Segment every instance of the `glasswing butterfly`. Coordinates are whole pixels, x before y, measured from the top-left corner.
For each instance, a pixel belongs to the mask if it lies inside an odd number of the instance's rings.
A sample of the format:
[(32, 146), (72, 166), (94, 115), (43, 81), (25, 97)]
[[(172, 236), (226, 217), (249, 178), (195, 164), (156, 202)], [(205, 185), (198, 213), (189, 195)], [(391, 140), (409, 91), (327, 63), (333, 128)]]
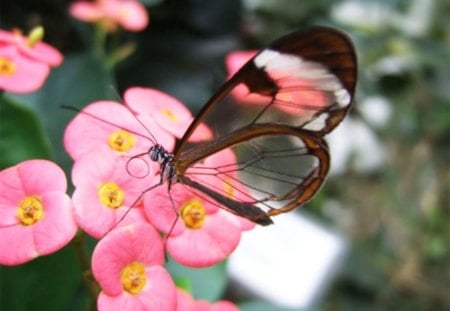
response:
[[(262, 225), (272, 224), (271, 216), (289, 211), (311, 199), (321, 186), (328, 172), (330, 159), (326, 142), (323, 137), (340, 123), (351, 106), (357, 77), (357, 64), (355, 50), (349, 38), (339, 31), (326, 27), (315, 27), (282, 37), (258, 53), (221, 87), (217, 93), (203, 107), (177, 144), (172, 154), (157, 143), (148, 150), (149, 159), (160, 164), (161, 182), (145, 191), (167, 182), (170, 190), (172, 184), (179, 183), (188, 187), (202, 198), (214, 202), (230, 212)], [(209, 123), (213, 132), (212, 139), (192, 143), (190, 138), (195, 136), (203, 122)], [(242, 95), (238, 101), (232, 96), (238, 89)]]
[[(153, 163), (150, 167), (159, 167), (159, 182), (144, 190), (136, 202), (153, 189), (167, 182), (170, 198), (170, 188), (175, 184), (186, 187), (197, 196), (230, 212), (261, 225), (272, 224), (271, 216), (287, 212), (308, 201), (319, 189), (328, 173), (330, 158), (324, 136), (340, 123), (350, 108), (356, 83), (357, 67), (355, 50), (349, 38), (339, 31), (326, 27), (315, 27), (282, 37), (255, 55), (228, 80), (200, 111), (171, 152), (163, 147), (164, 142), (158, 143), (151, 132), (148, 138), (153, 144), (147, 152), (136, 155), (130, 159), (148, 156)], [(130, 111), (135, 119), (148, 130), (131, 105)], [(110, 125), (117, 126), (84, 110), (83, 113)], [(204, 135), (205, 123), (211, 126), (212, 135)], [(125, 130), (143, 136), (135, 131)]]

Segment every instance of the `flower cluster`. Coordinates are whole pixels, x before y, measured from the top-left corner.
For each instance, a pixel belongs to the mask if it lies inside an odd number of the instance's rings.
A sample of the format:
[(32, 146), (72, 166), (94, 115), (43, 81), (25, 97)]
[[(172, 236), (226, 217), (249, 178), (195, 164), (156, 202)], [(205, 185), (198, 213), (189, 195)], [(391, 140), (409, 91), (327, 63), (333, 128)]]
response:
[[(134, 87), (124, 93), (124, 104), (106, 100), (96, 101), (85, 107), (68, 125), (64, 134), (64, 147), (74, 162), (70, 178), (75, 190), (71, 197), (67, 194), (67, 182), (64, 172), (55, 163), (45, 160), (28, 160), (0, 171), (0, 249), (0, 264), (9, 266), (25, 263), (39, 256), (54, 253), (69, 243), (79, 231), (77, 242), (83, 234), (81, 230), (99, 241), (92, 254), (91, 269), (95, 281), (91, 291), (98, 294), (97, 306), (99, 310), (212, 310), (235, 311), (238, 307), (227, 301), (215, 302), (197, 301), (186, 292), (177, 288), (169, 273), (164, 267), (166, 252), (177, 262), (190, 267), (204, 267), (213, 265), (225, 259), (239, 244), (241, 232), (255, 227), (253, 223), (225, 211), (215, 202), (178, 183), (173, 183), (170, 193), (161, 171), (160, 162), (150, 160), (149, 149), (157, 144), (170, 153), (193, 121), (193, 115), (183, 104), (173, 97), (154, 89)], [(33, 92), (42, 86), (52, 67), (59, 66), (64, 58), (57, 50), (42, 42), (43, 28), (37, 28), (26, 37), (16, 30), (9, 32), (0, 29), (0, 90), (18, 93)], [(80, 1), (72, 4), (69, 9), (72, 16), (83, 21), (94, 23), (109, 35), (120, 27), (132, 31), (142, 30), (148, 25), (148, 16), (144, 6), (137, 0), (97, 0), (93, 2)], [(218, 191), (232, 199), (248, 195), (247, 190), (233, 186), (233, 176), (223, 181), (213, 176), (217, 173), (211, 168), (220, 166), (224, 162), (234, 164), (237, 160), (232, 151), (227, 149), (205, 159), (187, 170), (195, 175), (196, 170), (203, 171), (193, 180), (214, 185)], [(213, 139), (212, 131), (204, 124), (200, 123), (190, 137), (190, 143)], [(112, 64), (124, 58), (117, 57)], [(106, 43), (100, 39), (99, 45)]]
[[(100, 240), (94, 251), (92, 259), (92, 273), (102, 289), (97, 302), (99, 309), (109, 310), (114, 306), (143, 308), (149, 310), (236, 310), (233, 304), (226, 302), (212, 304), (202, 301), (195, 302), (187, 293), (177, 290), (169, 274), (164, 267), (165, 252), (181, 264), (192, 267), (204, 267), (213, 265), (225, 259), (238, 245), (242, 231), (253, 228), (253, 223), (224, 211), (218, 204), (201, 196), (179, 183), (174, 183), (169, 191), (161, 182), (159, 163), (149, 160), (148, 150), (156, 141), (170, 152), (174, 148), (176, 140), (184, 133), (193, 120), (192, 114), (177, 99), (154, 89), (135, 87), (127, 90), (124, 96), (126, 105), (111, 101), (97, 101), (87, 106), (67, 126), (64, 137), (64, 146), (74, 161), (71, 179), (75, 187), (71, 201), (66, 192), (66, 179), (61, 169), (51, 162), (44, 160), (34, 160), (26, 161), (0, 172), (0, 209), (2, 213), (0, 243), (3, 248), (15, 245), (9, 252), (2, 252), (0, 264), (11, 265), (23, 263), (40, 255), (52, 253), (64, 246), (75, 236), (77, 228)], [(223, 162), (236, 163), (236, 158), (232, 151), (227, 149), (207, 158), (191, 170), (200, 170), (204, 173)], [(191, 141), (211, 139), (213, 132), (205, 125), (201, 123)], [(224, 194), (234, 198), (244, 194), (244, 189), (234, 194), (230, 182), (222, 184)], [(197, 178), (198, 182), (217, 184), (217, 180), (207, 180), (214, 175), (204, 174)], [(177, 308), (177, 296), (180, 304)]]
[[(181, 264), (192, 267), (204, 267), (213, 265), (223, 260), (237, 247), (243, 230), (251, 229), (254, 224), (221, 209), (218, 204), (201, 196), (182, 184), (174, 183), (169, 192), (160, 175), (160, 164), (151, 160), (148, 154), (150, 147), (157, 143), (170, 152), (174, 148), (176, 139), (181, 137), (193, 120), (191, 113), (180, 101), (164, 93), (150, 88), (132, 87), (124, 93), (125, 105), (111, 101), (97, 101), (85, 107), (67, 126), (64, 137), (65, 148), (75, 162), (72, 171), (72, 179), (74, 186), (73, 201), (76, 223), (86, 232), (95, 238), (103, 238), (97, 247), (93, 258), (102, 244), (108, 244), (108, 252), (116, 253), (115, 249), (119, 249), (124, 260), (119, 270), (130, 269), (136, 283), (132, 289), (135, 296), (153, 295), (151, 290), (139, 280), (156, 278), (147, 274), (147, 263), (142, 263), (141, 252), (150, 247), (158, 258), (164, 258), (164, 248), (172, 258)], [(105, 277), (111, 277), (108, 269), (96, 269), (106, 264), (96, 265), (94, 259), (93, 272), (103, 289), (100, 301), (106, 304), (121, 299), (126, 287), (122, 281), (122, 290), (118, 292), (106, 289), (100, 280)], [(236, 161), (233, 152), (228, 149), (209, 157), (192, 169), (206, 169), (219, 163)], [(125, 251), (123, 246), (115, 244), (115, 235), (119, 241), (125, 233), (138, 239), (129, 243), (140, 250)], [(206, 125), (200, 124), (191, 141), (212, 139), (212, 132)], [(130, 234), (139, 228), (160, 233)], [(237, 195), (226, 189), (227, 184), (223, 183), (223, 192), (230, 196)], [(196, 180), (207, 183), (208, 174), (204, 174)], [(158, 259), (152, 265), (162, 265), (163, 260)], [(161, 234), (165, 241), (165, 248), (161, 239)], [(117, 264), (121, 260), (110, 260)]]
[(51, 46), (41, 41), (43, 37), (44, 31), (42, 27), (37, 27), (27, 36), (22, 35), (19, 30), (7, 31), (0, 29), (0, 90), (16, 93), (27, 93), (36, 91), (42, 86), (50, 72), (50, 68), (58, 66), (62, 63), (63, 58), (60, 52)]

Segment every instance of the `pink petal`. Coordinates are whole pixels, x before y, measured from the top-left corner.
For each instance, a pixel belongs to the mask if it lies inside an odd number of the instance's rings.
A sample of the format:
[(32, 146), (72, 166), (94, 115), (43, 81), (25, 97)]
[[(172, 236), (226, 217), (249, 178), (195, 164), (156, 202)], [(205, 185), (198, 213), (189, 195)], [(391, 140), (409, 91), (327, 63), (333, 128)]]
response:
[(138, 31), (144, 29), (148, 24), (148, 15), (146, 9), (140, 2), (129, 0), (111, 0), (105, 1), (99, 0), (96, 2), (92, 3), (84, 1), (72, 4), (70, 8), (70, 14), (76, 18), (87, 22), (106, 21), (107, 24), (113, 25), (119, 23), (124, 28), (131, 31)]
[(212, 311), (239, 311), (239, 309), (236, 305), (229, 301), (222, 300), (212, 304), (211, 308), (209, 309)]
[(211, 304), (208, 302), (204, 300), (198, 300), (200, 301), (196, 301), (194, 307), (193, 306), (192, 311), (210, 311), (211, 307)]
[(0, 30), (0, 47), (7, 45), (8, 45), (11, 43), (15, 43), (16, 41), (15, 37), (17, 36), (12, 32), (1, 29)]
[(75, 187), (87, 187), (93, 185), (97, 186), (103, 182), (110, 181), (115, 170), (118, 170), (122, 173), (126, 172), (124, 161), (126, 161), (119, 156), (111, 153), (105, 148), (99, 148), (99, 149), (92, 151), (78, 159), (75, 163), (72, 170), (72, 181)]
[(240, 230), (243, 231), (248, 231), (252, 229), (256, 226), (256, 223), (249, 220), (243, 217), (242, 217), (229, 213), (229, 216), (235, 218), (236, 221), (238, 222)]
[(0, 46), (6, 46), (15, 47), (19, 51), (21, 55), (26, 57), (31, 60), (34, 61), (52, 66), (58, 66), (63, 62), (63, 58), (62, 54), (58, 50), (46, 43), (42, 41), (35, 43), (31, 48), (28, 43), (29, 38), (17, 32), (8, 32), (2, 30), (0, 33)]
[(147, 268), (147, 276), (148, 282), (142, 293), (139, 295), (139, 299), (144, 306), (145, 306), (145, 310), (176, 310), (177, 300), (176, 288), (170, 275), (162, 266), (151, 266)]
[(22, 184), (17, 172), (17, 165), (0, 171), (0, 216), (0, 227), (5, 227), (11, 225), (18, 224), (19, 222), (17, 218), (17, 209), (19, 205), (26, 196), (24, 189), (22, 188)]
[(100, 20), (103, 16), (104, 14), (100, 9), (97, 3), (90, 2), (84, 1), (78, 1), (80, 2), (75, 2), (70, 5), (69, 10), (70, 14), (74, 17), (80, 20), (88, 22), (94, 22)]
[(43, 85), (50, 71), (49, 65), (30, 60), (22, 55), (20, 55), (14, 47), (8, 47), (6, 48), (0, 48), (0, 58), (3, 58), (13, 63), (15, 67), (15, 71), (10, 75), (0, 75), (0, 90), (3, 90), (14, 93), (27, 93), (36, 91)]
[(218, 210), (218, 212), (208, 216), (202, 228), (186, 230), (181, 235), (173, 237), (169, 237), (167, 241), (167, 249), (171, 256), (178, 262), (184, 265), (192, 267), (204, 267), (213, 265), (225, 259), (237, 246), (240, 240), (240, 230), (234, 222), (230, 221), (223, 210)]
[(51, 161), (45, 160), (29, 160), (21, 163), (17, 166), (18, 174), (20, 178), (26, 194), (31, 195), (53, 191), (65, 192), (67, 188), (67, 182), (65, 174), (61, 168)]
[[(169, 197), (168, 189), (166, 185), (161, 186), (148, 193), (144, 197), (144, 208), (147, 219), (161, 231), (168, 234), (170, 230), (170, 236), (176, 236), (182, 233), (185, 227), (183, 221), (178, 216), (177, 212), (171, 204)], [(187, 198), (184, 188), (178, 185), (174, 185), (171, 190), (171, 195), (174, 200), (174, 203), (177, 204)], [(177, 221), (175, 225), (173, 224)]]
[(2, 250), (0, 253), (0, 264), (5, 265), (18, 265), (29, 261), (40, 255), (36, 250), (34, 239), (33, 228), (30, 226), (15, 225), (15, 226), (0, 227), (0, 249)]
[(32, 47), (28, 46), (24, 43), (19, 46), (19, 50), (25, 55), (34, 60), (40, 62), (47, 64), (53, 67), (57, 67), (61, 64), (63, 60), (63, 56), (58, 50), (42, 41), (37, 43)]
[[(176, 98), (155, 89), (136, 87), (126, 89), (124, 96), (126, 104), (134, 111), (139, 114), (146, 114), (150, 116), (163, 128), (170, 133), (179, 138), (184, 134), (184, 132), (192, 121), (193, 120), (192, 115), (188, 109), (178, 100)], [(176, 120), (171, 120), (167, 115), (162, 112), (169, 111), (175, 116)]]
[(74, 219), (72, 204), (71, 200), (65, 193), (57, 192), (51, 192), (40, 196), (44, 207), (44, 217), (33, 226), (33, 233), (37, 251), (42, 255), (53, 253), (67, 245), (72, 240), (76, 233), (77, 229)]
[(122, 286), (120, 283), (120, 273), (127, 264), (137, 261), (150, 266), (158, 265), (162, 265), (164, 261), (164, 248), (162, 240), (157, 231), (149, 224), (142, 223), (119, 228), (113, 231), (106, 236), (99, 242), (94, 250), (92, 260), (92, 270), (95, 277), (106, 294), (111, 295), (119, 295), (122, 291)]
[(138, 31), (142, 30), (147, 27), (149, 20), (147, 12), (144, 6), (140, 2), (128, 0), (129, 1), (121, 1), (120, 7), (118, 8), (117, 17), (117, 21), (122, 25), (124, 29), (131, 31)]
[[(134, 111), (139, 114), (147, 115), (153, 118), (159, 126), (176, 137), (181, 138), (193, 120), (192, 114), (178, 99), (158, 90), (150, 88), (133, 87), (126, 90), (124, 96), (126, 104)], [(212, 138), (212, 132), (205, 124), (201, 123), (191, 136), (190, 141), (198, 141), (207, 140)], [(175, 119), (168, 116), (167, 113), (171, 113), (174, 115)]]
[(194, 305), (194, 300), (192, 296), (187, 292), (183, 289), (177, 288), (177, 311), (190, 311), (193, 309)]

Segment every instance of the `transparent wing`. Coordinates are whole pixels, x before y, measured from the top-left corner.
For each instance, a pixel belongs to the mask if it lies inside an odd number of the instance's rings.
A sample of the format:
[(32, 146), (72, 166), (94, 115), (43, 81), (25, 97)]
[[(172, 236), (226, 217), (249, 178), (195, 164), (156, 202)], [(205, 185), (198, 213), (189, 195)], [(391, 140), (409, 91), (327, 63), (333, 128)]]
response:
[[(271, 224), (269, 217), (292, 209), (304, 203), (311, 198), (323, 182), (329, 167), (329, 156), (324, 141), (293, 130), (278, 127), (272, 128), (266, 127), (262, 129), (248, 129), (245, 137), (239, 136), (237, 143), (232, 135), (222, 143), (230, 145), (188, 166), (185, 172), (179, 174), (181, 182), (210, 197), (227, 210), (261, 224)], [(223, 147), (213, 143), (208, 148), (219, 149)], [(195, 148), (190, 151), (196, 154), (200, 151)]]
[(343, 118), (350, 107), (356, 82), (356, 58), (351, 41), (343, 34), (333, 29), (321, 27), (291, 34), (282, 38), (257, 54), (242, 67), (211, 99), (200, 112), (183, 137), (174, 152), (176, 159), (183, 152), (193, 146), (189, 144), (190, 137), (195, 136), (200, 124), (204, 121), (212, 127), (214, 140), (254, 124), (281, 124), (312, 132), (312, 135), (322, 136), (332, 130)]

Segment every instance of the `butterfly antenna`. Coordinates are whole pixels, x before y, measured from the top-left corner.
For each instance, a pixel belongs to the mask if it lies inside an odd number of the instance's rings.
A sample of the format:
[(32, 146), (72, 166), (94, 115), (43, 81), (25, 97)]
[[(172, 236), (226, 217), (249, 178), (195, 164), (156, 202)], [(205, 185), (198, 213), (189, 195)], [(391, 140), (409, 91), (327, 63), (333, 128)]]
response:
[[(128, 174), (136, 178), (144, 178), (149, 175), (150, 170), (148, 164), (145, 160), (141, 159), (140, 157), (147, 155), (148, 155), (148, 152), (142, 152), (144, 153), (137, 154), (130, 157), (129, 158), (126, 163), (125, 168)], [(136, 160), (134, 159), (139, 159), (145, 163), (147, 167), (147, 171), (142, 175), (137, 176), (137, 175), (130, 171), (130, 170), (129, 166), (131, 161)]]
[[(112, 122), (106, 120), (95, 115), (91, 113), (72, 106), (65, 105), (61, 105), (60, 108), (73, 111), (76, 112), (81, 113), (90, 117), (96, 120), (112, 126), (121, 129), (138, 136), (144, 138), (148, 140), (153, 144), (157, 143), (156, 142), (153, 135), (152, 136), (150, 132), (151, 137), (149, 137), (137, 132), (121, 126)], [(127, 108), (132, 114), (131, 109), (130, 111), (128, 107)]]
[(143, 128), (150, 136), (150, 139), (154, 145), (157, 144), (157, 140), (150, 130), (150, 129), (146, 127), (143, 123), (137, 116), (130, 108), (125, 100), (119, 93), (116, 88), (112, 85), (110, 86), (112, 90), (116, 95), (119, 100), (125, 104), (126, 105), (124, 105), (127, 110), (129, 110), (132, 115)]
[(150, 136), (153, 144), (157, 144), (157, 140), (156, 138), (148, 127), (143, 123), (129, 106), (124, 98), (120, 98), (122, 99), (121, 101), (126, 105), (124, 105), (128, 111), (129, 110), (132, 115), (135, 119)]

